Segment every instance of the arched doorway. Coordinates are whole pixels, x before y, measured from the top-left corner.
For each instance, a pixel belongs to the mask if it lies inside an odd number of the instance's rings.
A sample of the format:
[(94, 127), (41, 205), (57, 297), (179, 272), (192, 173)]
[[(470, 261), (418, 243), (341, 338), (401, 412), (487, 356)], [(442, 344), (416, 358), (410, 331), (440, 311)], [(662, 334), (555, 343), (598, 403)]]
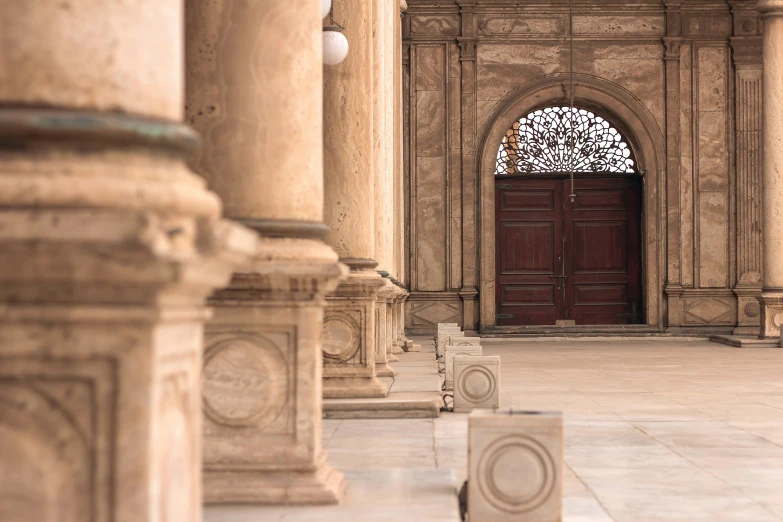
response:
[(642, 215), (642, 183), (632, 151), (624, 137), (610, 122), (588, 110), (558, 105), (532, 111), (513, 123), (501, 140), (495, 166), (496, 290), (497, 327), (564, 324), (589, 325), (643, 324), (641, 219)]

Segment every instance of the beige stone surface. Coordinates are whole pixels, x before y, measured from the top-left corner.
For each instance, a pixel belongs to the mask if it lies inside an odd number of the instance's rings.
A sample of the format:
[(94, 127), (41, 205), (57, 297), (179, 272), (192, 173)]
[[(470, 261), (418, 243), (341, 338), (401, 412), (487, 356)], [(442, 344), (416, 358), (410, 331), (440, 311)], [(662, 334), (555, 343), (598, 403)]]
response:
[(311, 0), (296, 0), (288, 2), (247, 2), (195, 0), (187, 3), (186, 16), (187, 89), (186, 120), (203, 136), (204, 144), (200, 156), (191, 162), (194, 168), (223, 199), (228, 217), (260, 220), (279, 219), (320, 223), (323, 219), (323, 157), (320, 137), (323, 118), (323, 78), (321, 25), (318, 12), (318, 3)]
[(458, 355), (453, 358), (454, 398), (454, 412), (460, 413), (469, 412), (475, 409), (494, 409), (499, 407), (500, 401), (500, 357), (496, 356), (474, 355)]
[(495, 412), (484, 410), (476, 410), (471, 413), (468, 420), (469, 455), (468, 474), (468, 509), (471, 522), (558, 522), (562, 520), (564, 453), (563, 415), (558, 412)]
[(132, 3), (119, 0), (83, 0), (65, 3), (54, 0), (27, 2), (4, 0), (0, 5), (0, 64), (0, 98), (7, 104), (44, 107), (57, 107), (78, 110), (116, 112), (179, 121), (183, 113), (183, 31), (182, 2), (175, 0), (142, 0)]

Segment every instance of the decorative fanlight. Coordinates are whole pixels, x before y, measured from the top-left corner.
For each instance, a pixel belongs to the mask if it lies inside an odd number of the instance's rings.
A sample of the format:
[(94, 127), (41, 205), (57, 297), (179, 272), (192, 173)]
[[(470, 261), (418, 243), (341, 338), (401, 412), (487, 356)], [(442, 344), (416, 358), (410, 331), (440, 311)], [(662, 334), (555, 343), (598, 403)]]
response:
[(322, 0), (322, 13), (325, 11), (324, 17), (329, 16), (329, 25), (323, 27), (323, 61), (325, 65), (336, 65), (344, 61), (347, 56), (349, 49), (348, 41), (343, 33), (344, 27), (336, 23), (333, 17), (332, 3), (331, 0)]

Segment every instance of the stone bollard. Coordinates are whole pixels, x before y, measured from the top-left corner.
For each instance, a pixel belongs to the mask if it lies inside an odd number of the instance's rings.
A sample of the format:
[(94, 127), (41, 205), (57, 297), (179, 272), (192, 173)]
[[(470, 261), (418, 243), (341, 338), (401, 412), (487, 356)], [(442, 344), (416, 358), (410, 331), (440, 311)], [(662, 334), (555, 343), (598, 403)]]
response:
[(455, 357), (453, 361), (454, 381), (454, 412), (469, 412), (474, 409), (491, 409), (499, 407), (499, 401), (500, 379), (499, 375), (500, 365), (500, 356), (466, 356), (460, 355)]
[(563, 420), (561, 412), (509, 412), (478, 410), (471, 413), (469, 420), (469, 430), (468, 513), (470, 522), (562, 522), (563, 438)]
[(455, 357), (464, 355), (467, 356), (481, 356), (483, 353), (482, 347), (478, 344), (462, 344), (460, 345), (447, 345), (444, 350), (445, 372), (444, 389), (449, 390), (453, 389), (453, 362)]

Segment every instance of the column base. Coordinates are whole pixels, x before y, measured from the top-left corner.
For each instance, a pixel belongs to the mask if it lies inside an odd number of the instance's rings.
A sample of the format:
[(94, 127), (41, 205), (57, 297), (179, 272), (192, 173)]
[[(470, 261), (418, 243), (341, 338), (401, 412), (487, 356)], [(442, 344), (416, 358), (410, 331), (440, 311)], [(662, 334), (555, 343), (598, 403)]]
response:
[(323, 387), (323, 399), (354, 398), (384, 398), (389, 394), (388, 386), (384, 383), (378, 380), (376, 376), (368, 377), (334, 377), (324, 378)]
[(764, 289), (759, 300), (761, 307), (761, 330), (759, 334), (759, 339), (766, 339), (780, 337), (781, 333), (781, 320), (783, 312), (783, 292), (776, 290), (771, 291)]
[(402, 347), (398, 342), (394, 342), (393, 344), (392, 342), (392, 354), (398, 354), (405, 353), (405, 351)]
[(389, 353), (388, 355), (387, 353), (387, 360), (390, 362), (399, 362), (399, 358), (393, 353)]
[(343, 474), (325, 463), (325, 459), (316, 469), (298, 471), (284, 470), (245, 470), (240, 473), (233, 471), (227, 472), (207, 469), (204, 473), (204, 503), (211, 504), (238, 503), (315, 505), (338, 504), (347, 484)]
[(396, 375), (396, 371), (392, 368), (387, 363), (376, 363), (376, 375), (379, 377), (393, 377)]

